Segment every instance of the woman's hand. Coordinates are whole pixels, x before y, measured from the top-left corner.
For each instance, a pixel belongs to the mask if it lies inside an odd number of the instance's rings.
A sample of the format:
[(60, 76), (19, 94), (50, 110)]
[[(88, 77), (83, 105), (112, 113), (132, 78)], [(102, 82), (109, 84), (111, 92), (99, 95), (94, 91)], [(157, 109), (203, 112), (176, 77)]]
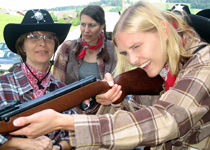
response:
[[(58, 143), (61, 145), (62, 149), (63, 150), (71, 150), (74, 148), (72, 147), (71, 147), (69, 142), (65, 140), (62, 140)], [(61, 149), (60, 146), (56, 145), (53, 145), (53, 146), (52, 150), (60, 150)]]
[(39, 136), (44, 135), (53, 131), (58, 130), (59, 130), (57, 126), (60, 119), (61, 114), (51, 109), (47, 109), (42, 111), (26, 117), (22, 117), (18, 118), (13, 122), (14, 126), (27, 126), (14, 132), (13, 132), (9, 134), (16, 135), (25, 135), (30, 138), (38, 137)]
[(102, 105), (109, 105), (119, 99), (122, 93), (121, 88), (121, 86), (116, 84), (114, 84), (114, 81), (112, 75), (110, 73), (106, 73), (105, 75), (105, 79), (104, 80), (108, 82), (108, 83), (112, 88), (105, 93), (97, 95), (96, 97), (96, 101)]
[(33, 139), (31, 138), (26, 138), (14, 137), (7, 141), (7, 142), (0, 146), (0, 149), (5, 150), (9, 150), (7, 149), (12, 150), (10, 149), (15, 150), (52, 150), (53, 146), (53, 144), (50, 138), (46, 136), (40, 136), (38, 137)]
[(28, 137), (28, 141), (31, 141), (29, 142), (24, 143), (29, 146), (25, 149), (35, 150), (39, 149), (42, 150), (40, 149), (47, 150), (52, 150), (53, 146), (53, 144), (50, 138), (46, 136), (42, 136), (38, 137), (34, 139), (29, 139)]

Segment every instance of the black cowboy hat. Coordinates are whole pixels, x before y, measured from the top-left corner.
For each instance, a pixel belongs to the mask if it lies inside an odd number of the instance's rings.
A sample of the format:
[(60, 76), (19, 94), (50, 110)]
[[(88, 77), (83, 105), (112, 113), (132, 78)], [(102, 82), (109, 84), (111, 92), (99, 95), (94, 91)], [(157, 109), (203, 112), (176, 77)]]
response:
[(188, 14), (191, 14), (190, 10), (188, 6), (183, 4), (175, 4), (171, 9), (171, 10), (179, 12), (180, 11), (184, 11)]
[(210, 29), (209, 31), (210, 27), (210, 9), (206, 9), (202, 10), (195, 15), (191, 14), (189, 14), (190, 19), (189, 23), (197, 32), (201, 37), (202, 38), (209, 43), (210, 43)]
[(185, 11), (189, 17), (187, 20), (189, 25), (194, 28), (196, 32), (200, 35), (200, 37), (206, 41), (206, 42), (210, 43), (210, 29), (209, 31), (210, 25), (210, 9), (206, 9), (202, 10), (196, 14), (191, 14), (191, 13), (188, 6), (183, 4), (175, 4), (177, 5), (173, 6), (171, 10), (178, 11)]
[(5, 26), (4, 31), (4, 38), (7, 45), (10, 50), (16, 53), (17, 53), (17, 51), (15, 47), (16, 42), (19, 37), (24, 34), (27, 33), (35, 31), (46, 31), (55, 33), (59, 40), (60, 44), (64, 41), (68, 33), (71, 26), (71, 24), (63, 23), (54, 23), (54, 22), (51, 16), (47, 10), (41, 9), (38, 9), (34, 10), (28, 10), (25, 15), (21, 23), (21, 24), (10, 23)]

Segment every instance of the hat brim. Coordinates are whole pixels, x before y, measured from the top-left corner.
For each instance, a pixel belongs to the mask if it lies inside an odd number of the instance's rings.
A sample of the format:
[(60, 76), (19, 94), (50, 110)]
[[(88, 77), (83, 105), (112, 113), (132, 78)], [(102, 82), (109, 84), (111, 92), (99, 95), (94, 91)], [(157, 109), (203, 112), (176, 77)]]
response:
[(210, 9), (204, 9), (200, 11), (195, 15), (197, 15), (202, 16), (208, 18), (210, 18)]
[(187, 22), (191, 25), (189, 26), (192, 26), (201, 37), (203, 39), (209, 43), (210, 41), (210, 29), (209, 31), (210, 25), (210, 19), (198, 15), (188, 14), (190, 18), (191, 19)]
[(17, 24), (9, 23), (11, 24), (7, 24), (4, 29), (4, 38), (7, 45), (10, 50), (16, 53), (17, 53), (17, 51), (15, 47), (16, 42), (20, 36), (26, 33), (32, 32), (35, 31), (46, 31), (56, 33), (57, 36), (59, 40), (60, 44), (64, 41), (69, 32), (71, 25), (72, 24), (62, 24), (58, 23), (50, 24), (39, 24), (35, 25), (25, 24)]

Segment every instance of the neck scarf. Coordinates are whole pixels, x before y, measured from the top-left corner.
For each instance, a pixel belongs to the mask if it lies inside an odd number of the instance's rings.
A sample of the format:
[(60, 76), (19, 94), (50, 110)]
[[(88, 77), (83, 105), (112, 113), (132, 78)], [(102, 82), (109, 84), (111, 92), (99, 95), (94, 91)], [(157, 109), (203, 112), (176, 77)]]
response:
[(165, 85), (166, 91), (171, 87), (174, 85), (176, 79), (176, 75), (174, 75), (172, 76), (170, 72), (170, 69), (168, 64), (166, 64), (163, 68), (160, 73), (160, 75), (165, 81)]
[(80, 53), (78, 57), (78, 59), (80, 59), (84, 57), (85, 57), (86, 53), (86, 49), (95, 50), (100, 47), (103, 43), (103, 40), (102, 39), (104, 36), (101, 32), (98, 40), (98, 44), (94, 46), (90, 46), (85, 42), (83, 38), (82, 39), (82, 43), (84, 47), (82, 51)]
[[(25, 63), (22, 63), (21, 69), (27, 78), (28, 78), (29, 82), (33, 88), (34, 91), (32, 97), (34, 99), (39, 97), (43, 95), (44, 95), (45, 92), (48, 85), (50, 81), (51, 75), (52, 74), (48, 73), (50, 68), (49, 66), (47, 70), (45, 73), (43, 73), (38, 70), (37, 70), (31, 66), (27, 64), (28, 68), (27, 68)], [(42, 82), (39, 84), (43, 87), (41, 89), (37, 84), (38, 80)]]

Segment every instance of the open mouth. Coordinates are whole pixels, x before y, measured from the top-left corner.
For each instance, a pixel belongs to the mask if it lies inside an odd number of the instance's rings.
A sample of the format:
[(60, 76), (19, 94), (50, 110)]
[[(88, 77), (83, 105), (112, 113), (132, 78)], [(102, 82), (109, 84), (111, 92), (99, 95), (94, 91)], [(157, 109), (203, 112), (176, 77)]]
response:
[(148, 61), (139, 66), (139, 68), (144, 69), (145, 68), (150, 64), (151, 60)]
[(85, 38), (90, 38), (92, 36), (88, 35), (84, 35)]

